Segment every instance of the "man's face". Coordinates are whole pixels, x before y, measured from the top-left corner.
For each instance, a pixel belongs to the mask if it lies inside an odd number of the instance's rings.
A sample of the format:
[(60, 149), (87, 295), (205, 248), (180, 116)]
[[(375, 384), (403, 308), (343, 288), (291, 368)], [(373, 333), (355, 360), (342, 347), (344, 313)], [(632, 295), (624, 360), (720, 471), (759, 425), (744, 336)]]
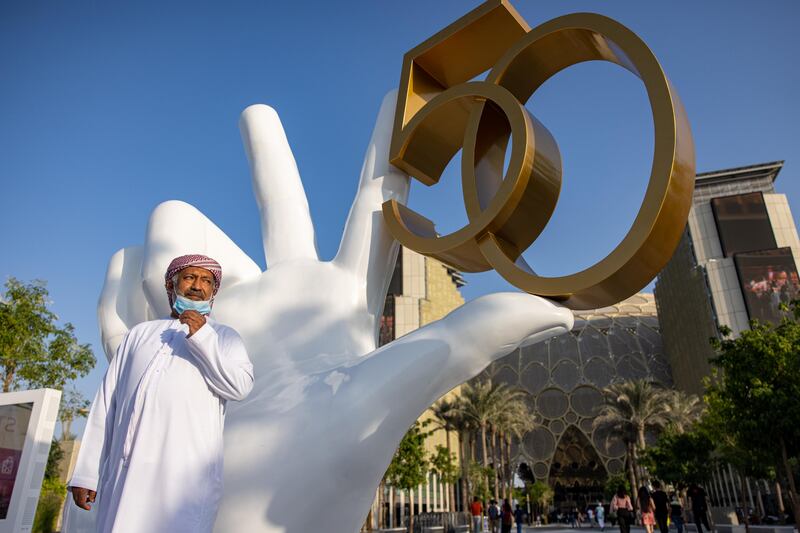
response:
[[(213, 293), (214, 285), (214, 278), (212, 273), (208, 270), (198, 267), (186, 267), (179, 272), (175, 281), (175, 291), (180, 295), (195, 301), (205, 301), (210, 300)], [(167, 281), (167, 290), (172, 290), (172, 281)]]

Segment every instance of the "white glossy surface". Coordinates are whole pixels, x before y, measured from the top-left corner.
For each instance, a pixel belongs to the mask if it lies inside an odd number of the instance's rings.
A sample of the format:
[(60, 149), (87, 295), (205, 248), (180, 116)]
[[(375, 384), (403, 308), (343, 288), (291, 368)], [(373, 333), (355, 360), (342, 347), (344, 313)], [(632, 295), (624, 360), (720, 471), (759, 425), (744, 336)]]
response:
[(363, 522), (378, 484), (402, 435), (418, 416), (438, 398), (524, 342), (535, 342), (571, 329), (572, 313), (542, 298), (520, 293), (493, 294), (468, 303), (444, 318), (376, 350), (377, 328), (398, 247), (383, 225), (380, 204), (391, 197), (406, 202), (409, 178), (387, 163), (396, 94), (385, 97), (363, 164), (358, 192), (350, 212), (337, 257), (328, 263), (318, 260), (307, 200), (282, 125), (275, 111), (264, 105), (249, 106), (242, 114), (240, 125), (252, 171), (254, 191), (261, 213), (263, 240), (269, 268), (265, 273), (216, 226), (194, 207), (179, 201), (164, 202), (152, 213), (143, 247), (125, 248), (112, 257), (98, 308), (105, 353), (112, 353), (127, 329), (140, 321), (169, 314), (168, 302), (163, 287), (163, 274), (171, 258), (189, 252), (213, 256), (223, 267), (223, 286), (215, 301), (214, 316), (242, 334), (255, 367), (255, 387), (245, 402), (229, 404), (225, 434), (225, 493), (215, 529), (220, 532), (354, 533)]

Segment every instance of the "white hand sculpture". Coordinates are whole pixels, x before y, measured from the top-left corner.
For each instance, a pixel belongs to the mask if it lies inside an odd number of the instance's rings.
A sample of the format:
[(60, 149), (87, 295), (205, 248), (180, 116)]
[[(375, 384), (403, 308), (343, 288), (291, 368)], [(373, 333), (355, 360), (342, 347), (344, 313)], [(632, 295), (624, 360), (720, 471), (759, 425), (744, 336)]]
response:
[(398, 247), (383, 225), (381, 202), (393, 197), (405, 204), (409, 186), (408, 177), (387, 163), (396, 96), (393, 92), (384, 99), (364, 162), (359, 186), (336, 258), (326, 263), (318, 259), (307, 201), (293, 156), (276, 111), (260, 104), (248, 108), (242, 114), (240, 126), (251, 165), (254, 189), (261, 215), (264, 248), (269, 267), (265, 273), (205, 216), (188, 204), (172, 200), (157, 206), (150, 219), (144, 246), (123, 249), (112, 257), (99, 305), (99, 319), (105, 351), (112, 355), (125, 332), (138, 322), (170, 314), (163, 278), (169, 260), (184, 253), (203, 253), (216, 258), (223, 266), (224, 282), (214, 304), (214, 317), (241, 333), (254, 364), (255, 386), (247, 400), (229, 404), (226, 419), (224, 493), (215, 531), (230, 533), (352, 533), (358, 530), (373, 500), (374, 492), (402, 436), (417, 417), (436, 400), (524, 342), (534, 342), (572, 329), (572, 312), (541, 298), (521, 293), (494, 294), (469, 302), (444, 318), (376, 350), (377, 329)]

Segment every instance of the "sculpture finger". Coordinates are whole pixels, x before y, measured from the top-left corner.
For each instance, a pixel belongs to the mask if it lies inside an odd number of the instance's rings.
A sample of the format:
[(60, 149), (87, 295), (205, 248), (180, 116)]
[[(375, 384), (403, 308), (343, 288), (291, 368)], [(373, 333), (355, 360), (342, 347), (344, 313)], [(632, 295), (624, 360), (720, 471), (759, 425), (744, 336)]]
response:
[(308, 203), (296, 163), (280, 120), (275, 110), (265, 105), (253, 105), (243, 111), (240, 121), (240, 128), (247, 156), (250, 163), (254, 192), (261, 216), (263, 246), (268, 267), (283, 261), (295, 259), (318, 259), (313, 225), (310, 214)]
[(148, 303), (158, 317), (164, 317), (170, 314), (169, 302), (164, 288), (164, 276), (168, 265), (175, 257), (186, 254), (205, 254), (217, 260), (223, 268), (223, 286), (227, 291), (239, 283), (261, 275), (261, 269), (220, 229), (196, 208), (184, 202), (172, 200), (158, 205), (150, 216), (146, 235), (141, 275), (141, 282)]
[(542, 298), (522, 293), (504, 293), (485, 296), (470, 302), (452, 312), (444, 318), (406, 335), (381, 348), (347, 371), (350, 375), (341, 376), (338, 381), (358, 383), (359, 387), (342, 388), (346, 395), (352, 394), (360, 397), (359, 405), (368, 411), (363, 414), (375, 432), (380, 425), (388, 432), (387, 441), (378, 444), (393, 450), (400, 438), (391, 431), (405, 431), (424, 410), (449, 391), (480, 373), (491, 362), (504, 356), (523, 344), (542, 341), (550, 337), (570, 331), (573, 324), (573, 316), (569, 310)]
[(409, 180), (407, 175), (390, 164), (388, 159), (394, 119), (397, 91), (392, 91), (384, 97), (365, 156), (357, 193), (349, 214), (338, 253), (334, 261), (339, 265), (353, 272), (359, 280), (366, 280), (368, 311), (377, 317), (383, 308), (385, 294), (396, 259), (398, 244), (385, 227), (381, 207), (384, 201), (394, 198), (405, 205), (408, 196)]
[(141, 278), (143, 251), (142, 245), (119, 250), (110, 259), (104, 283), (98, 303), (97, 314), (102, 343), (107, 359), (111, 360), (125, 334), (135, 325), (141, 322), (155, 318), (155, 314), (148, 304), (142, 289)]

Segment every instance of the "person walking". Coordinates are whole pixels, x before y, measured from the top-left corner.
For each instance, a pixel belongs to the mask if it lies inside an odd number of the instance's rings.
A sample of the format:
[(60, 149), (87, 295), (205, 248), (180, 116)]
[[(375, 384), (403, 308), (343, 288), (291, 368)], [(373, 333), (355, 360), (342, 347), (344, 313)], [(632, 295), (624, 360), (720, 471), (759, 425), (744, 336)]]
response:
[(511, 533), (511, 529), (513, 524), (513, 515), (512, 508), (507, 499), (505, 499), (503, 504), (501, 512), (501, 533)]
[(489, 523), (489, 529), (490, 533), (498, 533), (500, 525), (500, 509), (495, 499), (490, 500), (487, 512)]
[(655, 520), (661, 533), (668, 533), (669, 531), (668, 518), (670, 514), (670, 501), (660, 482), (657, 480), (653, 482), (654, 490), (652, 494), (652, 498), (654, 505), (654, 512)]
[(481, 502), (477, 496), (475, 496), (472, 503), (470, 505), (470, 511), (472, 518), (472, 526), (473, 524), (472, 533), (479, 533), (483, 531), (482, 517), (483, 511), (483, 506)]
[(692, 515), (697, 528), (697, 533), (703, 533), (702, 525), (706, 526), (706, 531), (711, 531), (707, 515), (708, 509), (705, 491), (699, 485), (692, 483), (689, 488), (688, 493), (689, 499), (691, 506)]
[(624, 486), (620, 485), (615, 496), (612, 498), (610, 511), (616, 513), (620, 528), (620, 533), (630, 533), (630, 526), (632, 522), (633, 514), (633, 507), (630, 499)]
[(684, 529), (684, 512), (682, 504), (676, 493), (673, 492), (672, 495), (670, 505), (670, 516), (672, 523), (676, 525), (677, 533), (683, 533)]
[(655, 504), (650, 492), (646, 486), (641, 486), (638, 492), (639, 506), (641, 512), (643, 524), (647, 533), (653, 533), (653, 529), (655, 524), (655, 517), (654, 513), (655, 509)]
[(601, 532), (604, 532), (605, 524), (605, 513), (604, 504), (602, 499), (600, 499), (597, 504), (595, 512), (596, 520)]
[(523, 521), (526, 515), (518, 503), (514, 512), (514, 520), (516, 524), (517, 528), (517, 533), (522, 533)]

